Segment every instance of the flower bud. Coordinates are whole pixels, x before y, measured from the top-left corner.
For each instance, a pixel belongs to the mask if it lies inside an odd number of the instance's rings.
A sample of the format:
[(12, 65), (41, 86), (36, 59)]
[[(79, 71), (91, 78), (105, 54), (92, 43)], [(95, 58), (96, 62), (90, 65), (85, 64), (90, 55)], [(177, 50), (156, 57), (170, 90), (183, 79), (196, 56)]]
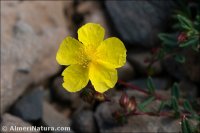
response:
[(127, 94), (125, 93), (124, 92), (121, 96), (121, 97), (119, 101), (120, 106), (124, 108), (126, 108), (126, 106), (127, 106), (129, 102), (129, 98)]
[(126, 108), (128, 112), (132, 112), (136, 111), (136, 106), (137, 106), (136, 102), (135, 97), (131, 97), (129, 100), (128, 104)]
[(96, 100), (100, 101), (101, 102), (106, 100), (104, 99), (106, 99), (104, 94), (102, 93), (95, 92), (94, 96)]
[(186, 33), (185, 32), (181, 32), (178, 36), (178, 42), (181, 43), (187, 40), (187, 38), (188, 38)]

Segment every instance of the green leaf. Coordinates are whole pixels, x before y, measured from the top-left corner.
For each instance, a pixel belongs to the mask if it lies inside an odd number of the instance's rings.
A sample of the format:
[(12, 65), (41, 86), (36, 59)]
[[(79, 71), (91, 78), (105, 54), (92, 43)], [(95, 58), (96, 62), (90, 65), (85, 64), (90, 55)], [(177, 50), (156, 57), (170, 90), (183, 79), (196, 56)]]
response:
[(180, 63), (185, 63), (185, 59), (186, 61), (185, 56), (176, 54), (174, 57), (175, 60)]
[(191, 38), (184, 42), (180, 43), (179, 47), (185, 47), (198, 44), (199, 42), (199, 38), (198, 37), (195, 37)]
[(158, 111), (159, 112), (163, 111), (162, 110), (166, 105), (164, 101), (161, 101)]
[(177, 19), (178, 19), (183, 29), (189, 30), (193, 29), (193, 26), (191, 21), (187, 18), (181, 15), (177, 15)]
[(153, 81), (151, 77), (148, 77), (147, 82), (146, 80), (146, 85), (148, 90), (150, 94), (154, 94), (155, 92), (155, 87)]
[(181, 123), (182, 132), (185, 133), (192, 133), (192, 132), (191, 128), (187, 119), (183, 119)]
[(177, 46), (177, 38), (175, 34), (171, 34), (161, 33), (157, 36), (161, 39), (159, 40), (162, 40), (163, 44), (164, 44), (170, 47), (174, 47)]
[(171, 99), (171, 101), (172, 107), (175, 112), (175, 114), (174, 114), (176, 118), (179, 118), (180, 114), (178, 102), (176, 98), (176, 97), (173, 96)]
[(179, 90), (180, 90), (178, 83), (175, 82), (172, 87), (171, 90), (171, 96), (176, 98), (178, 100), (180, 98), (180, 94)]
[(151, 96), (153, 97), (150, 97), (143, 102), (139, 104), (138, 105), (138, 109), (141, 111), (146, 112), (147, 110), (145, 108), (146, 106), (155, 100), (155, 97)]
[(193, 114), (194, 112), (194, 111), (189, 101), (187, 100), (185, 100), (183, 104), (184, 109), (189, 112)]
[(165, 52), (163, 48), (161, 49), (160, 49), (158, 54), (157, 57), (159, 60), (163, 59), (165, 55)]

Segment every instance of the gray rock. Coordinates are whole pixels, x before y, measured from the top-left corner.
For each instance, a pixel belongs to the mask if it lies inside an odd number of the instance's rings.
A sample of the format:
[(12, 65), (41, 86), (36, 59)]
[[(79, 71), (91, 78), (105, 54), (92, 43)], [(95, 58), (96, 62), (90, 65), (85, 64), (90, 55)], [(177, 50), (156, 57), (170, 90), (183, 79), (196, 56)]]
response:
[(177, 62), (172, 58), (167, 58), (169, 59), (165, 59), (162, 63), (163, 67), (167, 72), (168, 74), (177, 79), (181, 80), (185, 80), (187, 76), (186, 75), (185, 71), (183, 67), (183, 64), (181, 64)]
[(43, 93), (44, 95), (42, 88), (37, 88), (35, 89), (22, 97), (22, 98), (17, 101), (11, 109), (11, 113), (21, 118), (26, 121), (36, 121), (42, 118), (42, 109)]
[(71, 121), (69, 118), (65, 118), (65, 116), (60, 113), (51, 105), (47, 102), (44, 101), (43, 104), (43, 113), (42, 120), (44, 125), (48, 127), (55, 127), (53, 128), (62, 127), (66, 127), (66, 130), (64, 131), (53, 131), (55, 132), (51, 131), (54, 133), (66, 133), (70, 131), (70, 133), (73, 132), (71, 128), (70, 129)]
[[(137, 50), (132, 51), (134, 50), (129, 50), (127, 58), (130, 63), (134, 66), (135, 70), (138, 74), (146, 75), (148, 70), (148, 66), (150, 62), (145, 62), (145, 60), (151, 59), (152, 55), (148, 52), (138, 51), (139, 50), (135, 51)], [(153, 75), (158, 74), (162, 72), (161, 62), (160, 61), (156, 61), (158, 62), (155, 62), (152, 66), (153, 71), (151, 72)]]
[(80, 111), (79, 113), (74, 114), (74, 116), (72, 120), (72, 128), (73, 128), (75, 132), (82, 133), (93, 133), (97, 132), (97, 130), (96, 121), (95, 121), (93, 112), (88, 110), (89, 111), (85, 110), (84, 111)]
[(198, 96), (198, 88), (194, 83), (184, 80), (180, 82), (179, 81), (180, 91), (181, 97), (186, 98), (192, 100), (196, 99)]
[[(18, 117), (14, 116), (10, 114), (7, 114), (7, 113), (3, 115), (2, 116), (1, 126), (2, 130), (1, 129), (2, 133), (6, 133), (10, 132), (15, 133), (22, 133), (27, 132), (26, 130), (22, 131), (17, 131), (16, 132), (15, 127), (21, 128), (26, 127), (31, 127), (32, 125), (27, 122), (24, 121)], [(40, 132), (34, 131), (28, 131), (28, 133), (38, 133)]]
[(1, 4), (2, 9), (1, 12), (2, 23), (1, 33), (3, 33), (1, 39), (1, 113), (5, 112), (13, 103), (17, 99), (20, 97), (25, 90), (30, 84), (39, 83), (53, 75), (58, 72), (59, 66), (55, 59), (56, 53), (60, 43), (68, 34), (69, 36), (69, 30), (66, 30), (66, 22), (63, 11), (64, 5), (62, 1), (58, 2), (48, 2), (40, 1), (34, 2), (26, 1), (22, 2), (8, 1), (2, 1)]
[(133, 78), (135, 75), (135, 71), (133, 66), (131, 66), (131, 64), (127, 61), (125, 65), (122, 67), (118, 69), (118, 79), (126, 81), (133, 79)]
[(105, 1), (105, 6), (113, 24), (115, 28), (121, 37), (126, 43), (124, 44), (130, 44), (139, 46), (150, 47), (154, 46), (157, 43), (158, 39), (157, 34), (163, 31), (165, 27), (168, 23), (170, 21), (168, 21), (171, 16), (171, 14), (173, 10), (174, 2), (171, 0), (167, 0), (169, 1)]
[(102, 9), (100, 2), (96, 1), (82, 1), (82, 3), (81, 1), (77, 7), (77, 13), (82, 14), (83, 16), (83, 23), (94, 22), (92, 23), (97, 23), (101, 25), (105, 28), (106, 32), (105, 33), (105, 38), (109, 37), (110, 35), (110, 31), (108, 30), (110, 30), (106, 20), (106, 17)]
[(184, 55), (186, 59), (185, 63), (182, 64), (177, 62), (172, 58), (165, 59), (162, 63), (164, 68), (171, 76), (176, 78), (180, 80), (189, 80), (194, 82), (199, 83), (200, 79), (200, 53), (198, 52), (196, 52), (190, 49), (183, 49), (184, 50), (180, 51), (180, 54)]
[[(156, 89), (159, 90), (164, 90), (168, 88), (169, 86), (170, 81), (168, 79), (162, 78), (152, 78), (154, 84)], [(139, 87), (143, 89), (146, 89), (147, 88), (146, 83), (147, 79), (136, 79), (129, 82), (130, 83)]]
[(199, 83), (200, 81), (200, 52), (196, 52), (190, 49), (186, 49), (185, 53), (186, 61), (184, 65), (183, 64), (184, 70), (189, 79), (194, 82)]

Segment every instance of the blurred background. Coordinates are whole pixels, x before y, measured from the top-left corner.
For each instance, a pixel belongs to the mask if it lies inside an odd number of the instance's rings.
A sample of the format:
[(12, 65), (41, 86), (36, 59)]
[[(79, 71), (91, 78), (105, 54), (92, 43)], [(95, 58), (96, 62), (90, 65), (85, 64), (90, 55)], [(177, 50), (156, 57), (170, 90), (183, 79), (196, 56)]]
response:
[[(77, 133), (94, 132), (104, 133), (105, 132), (144, 132), (172, 132), (181, 130), (178, 120), (174, 120), (157, 117), (143, 116), (134, 116), (130, 118), (126, 124), (122, 126), (117, 124), (112, 117), (112, 111), (119, 107), (111, 103), (101, 103), (97, 102), (90, 104), (83, 101), (78, 93), (69, 93), (62, 88), (62, 81), (61, 73), (63, 68), (57, 64), (55, 57), (59, 46), (62, 40), (67, 36), (72, 36), (77, 38), (77, 29), (84, 24), (88, 22), (93, 22), (101, 24), (106, 29), (106, 37), (115, 36), (121, 39), (124, 43), (127, 49), (127, 61), (126, 65), (118, 70), (119, 79), (132, 83), (142, 88), (146, 88), (147, 69), (148, 63), (144, 61), (152, 57), (152, 48), (159, 47), (161, 43), (157, 35), (162, 32), (170, 32), (173, 21), (172, 14), (177, 7), (176, 2), (172, 1), (157, 0), (149, 1), (145, 0), (123, 1), (100, 1), (69, 0), (65, 1), (1, 1), (1, 125), (9, 126), (13, 125), (22, 126), (34, 125), (35, 126), (58, 127), (71, 127), (71, 132)], [(154, 63), (152, 67), (151, 73), (153, 80), (158, 92), (167, 96), (170, 94), (169, 88), (174, 81), (178, 82), (181, 88), (181, 96), (191, 99), (197, 99), (200, 105), (199, 95), (200, 81), (200, 55), (192, 52), (187, 49), (184, 53), (188, 58), (186, 64), (180, 64), (170, 58)], [(122, 91), (118, 89), (112, 89), (107, 92), (109, 96), (119, 99), (120, 95)], [(129, 90), (127, 94), (132, 95), (141, 100), (141, 94)], [(157, 107), (158, 103), (154, 103), (150, 106), (153, 110)]]

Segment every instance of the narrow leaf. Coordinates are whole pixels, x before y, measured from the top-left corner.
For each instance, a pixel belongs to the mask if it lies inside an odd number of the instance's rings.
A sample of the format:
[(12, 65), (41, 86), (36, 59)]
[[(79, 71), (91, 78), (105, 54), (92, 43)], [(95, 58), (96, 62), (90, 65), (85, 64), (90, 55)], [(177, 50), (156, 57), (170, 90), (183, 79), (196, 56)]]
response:
[(143, 102), (138, 105), (139, 110), (142, 111), (146, 112), (146, 111), (145, 107), (149, 104), (155, 100), (155, 97), (151, 96), (153, 97), (150, 97)]
[(176, 54), (174, 57), (175, 60), (180, 63), (185, 63), (186, 59), (185, 60), (185, 56)]
[(164, 44), (168, 46), (173, 47), (177, 46), (177, 38), (175, 34), (171, 34), (161, 33), (157, 36), (160, 38), (161, 41), (162, 39), (163, 43)]
[(180, 94), (179, 89), (180, 91), (179, 85), (175, 82), (172, 87), (171, 90), (171, 95), (173, 96), (178, 100), (180, 96)]
[(172, 107), (175, 112), (175, 114), (174, 114), (177, 119), (180, 115), (179, 107), (178, 102), (176, 98), (176, 97), (173, 96), (171, 100)]
[(147, 88), (150, 94), (154, 94), (155, 92), (155, 87), (153, 81), (151, 77), (148, 77), (147, 81), (146, 82)]
[(182, 28), (186, 29), (187, 30), (191, 30), (193, 27), (192, 22), (187, 18), (181, 15), (177, 15), (177, 17), (179, 21), (181, 24)]
[(198, 37), (194, 37), (196, 38), (191, 38), (186, 41), (181, 43), (179, 46), (180, 47), (185, 47), (198, 44), (199, 42), (199, 41)]
[(189, 101), (187, 100), (185, 100), (183, 104), (184, 109), (189, 112), (192, 113), (194, 113), (194, 111)]
[(182, 132), (185, 133), (192, 133), (192, 132), (191, 128), (187, 119), (183, 119), (181, 123)]

